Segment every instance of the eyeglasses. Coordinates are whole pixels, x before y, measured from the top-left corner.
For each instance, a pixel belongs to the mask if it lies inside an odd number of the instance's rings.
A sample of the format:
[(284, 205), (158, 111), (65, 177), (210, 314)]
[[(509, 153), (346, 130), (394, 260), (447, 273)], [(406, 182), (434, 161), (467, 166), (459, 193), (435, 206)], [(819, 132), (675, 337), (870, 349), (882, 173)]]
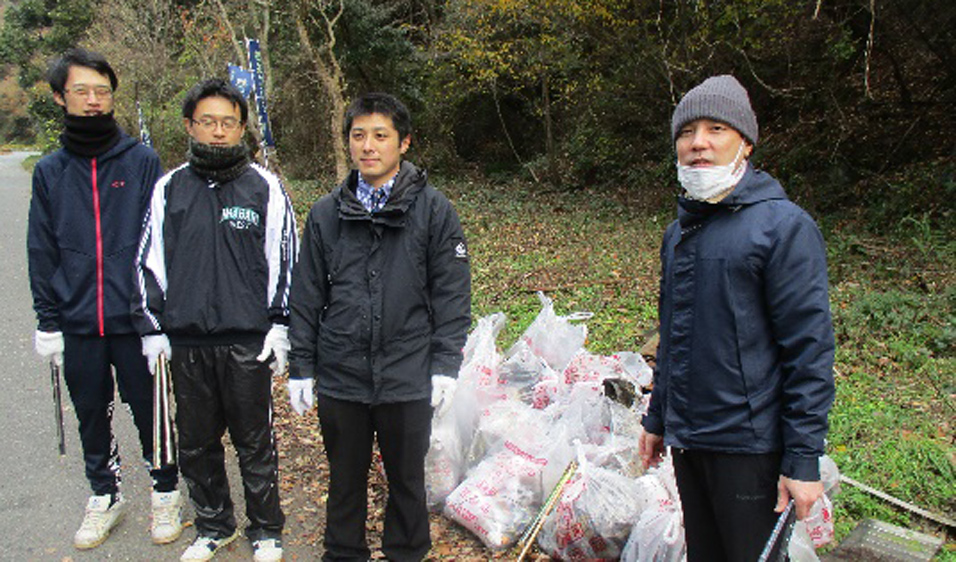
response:
[(109, 86), (97, 86), (77, 85), (66, 90), (79, 98), (87, 98), (92, 93), (96, 99), (107, 99), (112, 97), (113, 91)]
[(214, 131), (220, 125), (224, 131), (232, 131), (237, 129), (242, 123), (238, 119), (231, 117), (226, 117), (220, 120), (209, 117), (203, 117), (198, 120), (191, 119), (191, 122), (196, 125), (207, 131)]

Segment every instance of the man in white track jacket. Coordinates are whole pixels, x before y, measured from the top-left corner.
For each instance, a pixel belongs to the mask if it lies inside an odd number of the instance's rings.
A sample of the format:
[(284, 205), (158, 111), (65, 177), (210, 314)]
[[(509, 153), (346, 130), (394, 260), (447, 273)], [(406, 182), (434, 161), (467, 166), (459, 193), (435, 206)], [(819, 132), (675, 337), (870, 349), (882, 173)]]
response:
[(249, 149), (242, 141), (249, 107), (236, 88), (215, 78), (193, 87), (184, 101), (183, 116), (189, 139), (188, 162), (162, 177), (156, 185), (140, 244), (136, 272), (137, 298), (133, 304), (133, 314), (150, 364), (163, 352), (169, 357), (175, 395), (180, 467), (196, 512), (197, 539), (183, 554), (182, 560), (207, 560), (239, 534), (227, 483), (221, 439), (227, 427), (239, 458), (249, 523), (246, 533), (253, 545), (257, 560), (280, 560), (284, 516), (279, 505), (276, 452), (272, 428), (271, 376), (284, 371), (288, 349), (288, 291), (298, 245), (293, 208), (277, 177), (251, 161)]

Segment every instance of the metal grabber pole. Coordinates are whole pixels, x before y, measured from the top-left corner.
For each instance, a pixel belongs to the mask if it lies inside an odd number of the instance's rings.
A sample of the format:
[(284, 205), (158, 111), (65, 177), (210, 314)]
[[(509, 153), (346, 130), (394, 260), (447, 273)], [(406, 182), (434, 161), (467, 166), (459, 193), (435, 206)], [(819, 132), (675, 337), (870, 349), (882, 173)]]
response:
[(153, 468), (158, 469), (175, 463), (175, 447), (173, 437), (173, 424), (170, 411), (170, 376), (168, 364), (165, 354), (160, 354), (154, 375), (153, 418)]
[(60, 367), (52, 360), (50, 361), (51, 375), (51, 380), (55, 410), (55, 416), (59, 455), (64, 456), (66, 453), (65, 445), (64, 424), (62, 406), (62, 401), (60, 379)]

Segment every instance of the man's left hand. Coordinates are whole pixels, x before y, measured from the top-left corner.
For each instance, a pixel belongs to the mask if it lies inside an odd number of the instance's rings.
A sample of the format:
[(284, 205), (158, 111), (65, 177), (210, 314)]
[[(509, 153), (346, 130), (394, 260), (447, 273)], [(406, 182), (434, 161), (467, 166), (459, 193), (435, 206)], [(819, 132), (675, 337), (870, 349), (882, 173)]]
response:
[(287, 365), (288, 352), (290, 351), (291, 345), (288, 336), (288, 327), (283, 325), (273, 324), (272, 328), (268, 332), (265, 337), (262, 351), (257, 358), (258, 361), (263, 362), (267, 360), (274, 353), (275, 359), (270, 365), (275, 375), (279, 375), (285, 372)]
[(805, 481), (795, 480), (781, 475), (778, 482), (778, 500), (775, 508), (775, 512), (780, 513), (784, 510), (791, 497), (795, 500), (796, 516), (798, 520), (803, 520), (809, 513), (811, 508), (818, 498), (822, 496), (824, 492), (824, 487), (822, 481)]
[(450, 406), (454, 396), (457, 385), (457, 380), (448, 376), (442, 375), (433, 375), (431, 380), (432, 384), (431, 406), (435, 409), (435, 415), (440, 417), (445, 414)]
[(287, 382), (290, 399), (290, 406), (297, 415), (301, 415), (313, 407), (314, 401), (313, 378), (301, 378), (303, 379), (290, 378)]

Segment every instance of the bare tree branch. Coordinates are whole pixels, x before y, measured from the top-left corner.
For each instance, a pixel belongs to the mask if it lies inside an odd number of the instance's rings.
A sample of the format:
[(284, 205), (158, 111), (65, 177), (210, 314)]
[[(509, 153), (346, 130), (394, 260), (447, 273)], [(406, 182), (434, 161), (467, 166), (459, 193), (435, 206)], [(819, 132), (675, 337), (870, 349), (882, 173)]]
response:
[(335, 24), (344, 12), (344, 0), (338, 0), (338, 9), (331, 19), (324, 9), (325, 5), (319, 4), (318, 9), (325, 23), (325, 41), (320, 50), (316, 49), (305, 23), (305, 17), (321, 28), (313, 15), (309, 14), (309, 0), (302, 0), (295, 15), (295, 23), (300, 43), (313, 66), (321, 88), (320, 93), (330, 101), (327, 117), (332, 138), (333, 152), (337, 176), (341, 178), (348, 173), (349, 167), (344, 140), (339, 132), (341, 120), (345, 110), (345, 78), (334, 52), (335, 38)]
[(226, 27), (229, 34), (229, 37), (237, 56), (236, 64), (243, 65), (246, 61), (245, 53), (241, 43), (238, 40), (229, 14), (221, 0), (213, 0), (221, 14), (222, 20)]

